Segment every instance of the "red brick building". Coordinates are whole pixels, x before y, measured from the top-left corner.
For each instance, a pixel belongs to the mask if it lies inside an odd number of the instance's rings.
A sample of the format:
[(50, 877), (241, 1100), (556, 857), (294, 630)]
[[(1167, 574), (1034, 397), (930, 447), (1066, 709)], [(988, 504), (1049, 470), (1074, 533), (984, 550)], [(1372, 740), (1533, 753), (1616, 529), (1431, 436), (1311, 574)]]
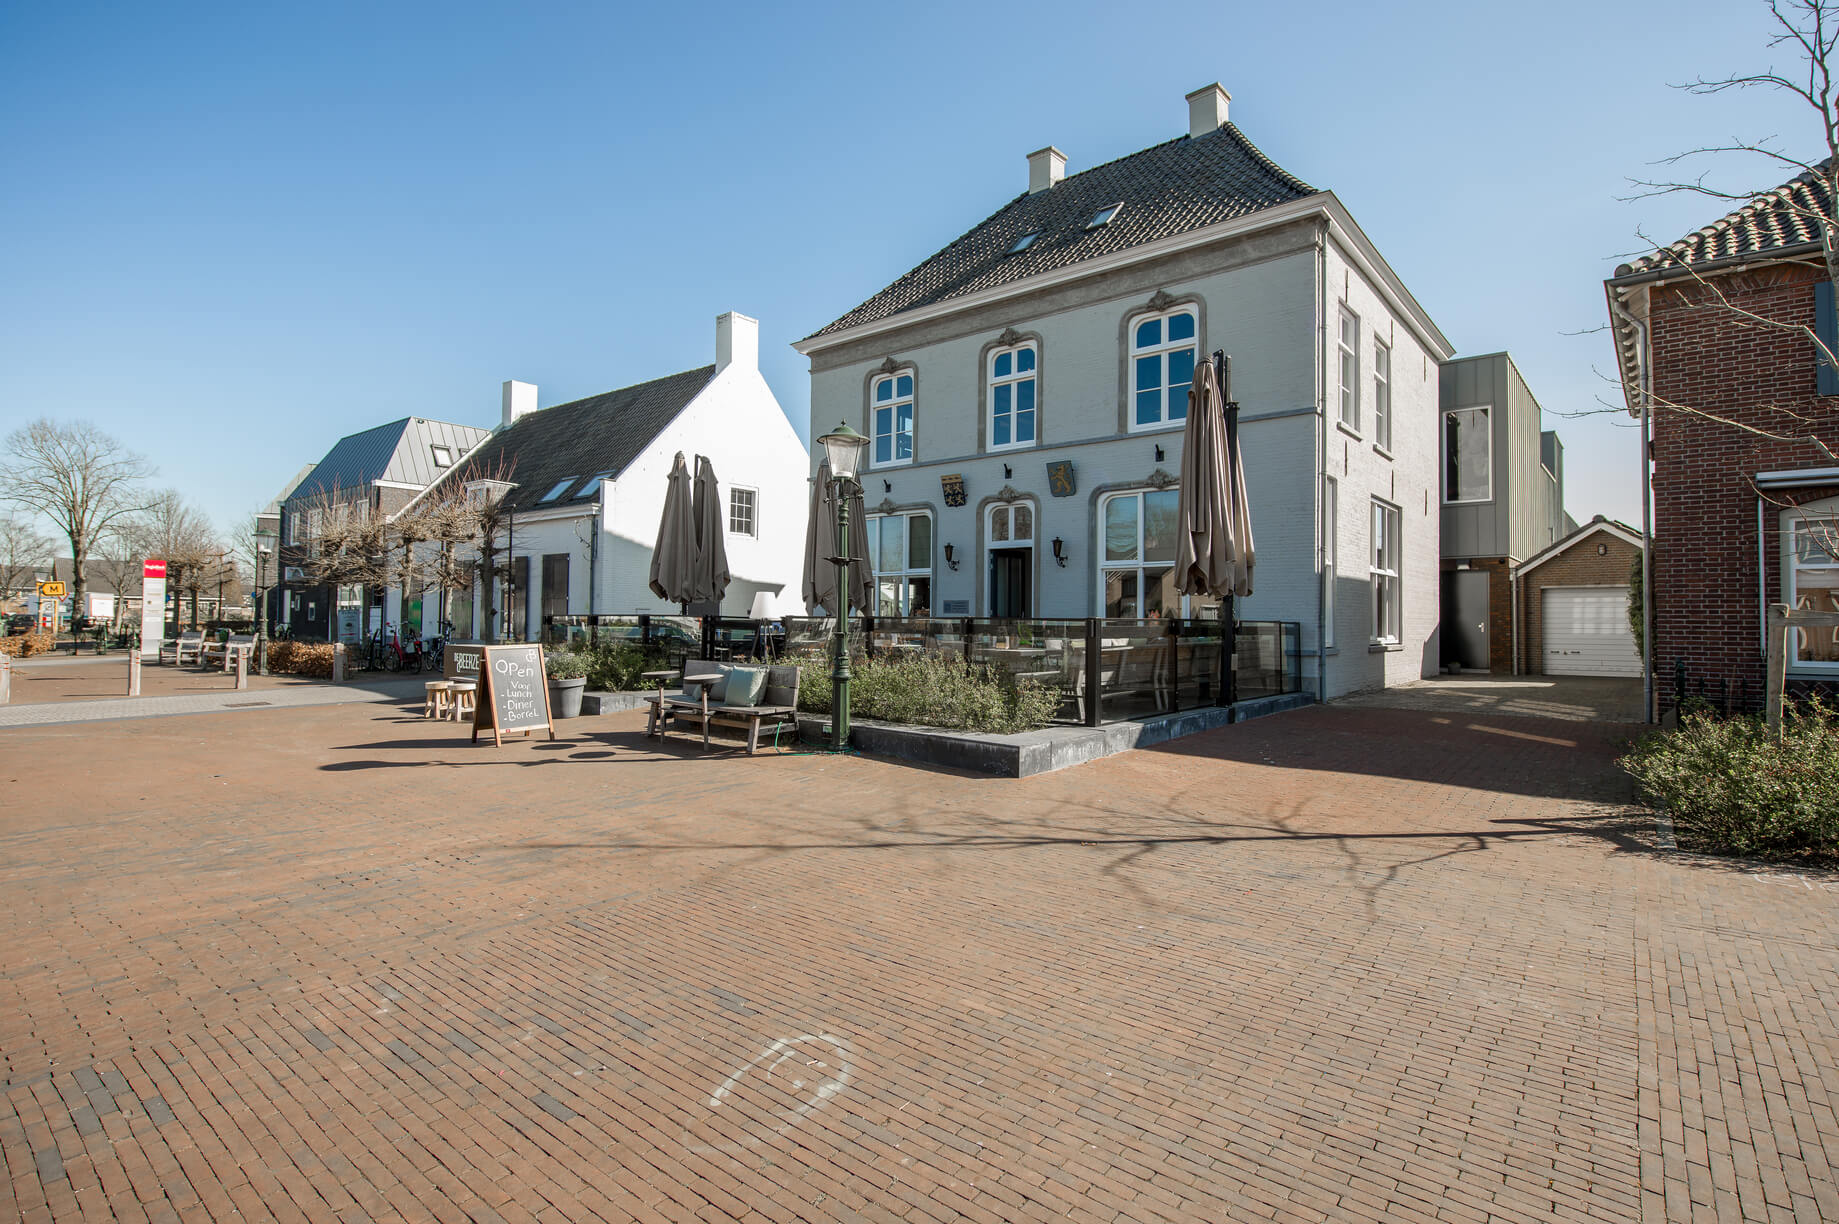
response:
[[(1759, 707), (1765, 678), (1764, 623), (1769, 603), (1839, 609), (1839, 563), (1833, 527), (1839, 515), (1839, 373), (1827, 365), (1812, 335), (1836, 349), (1833, 289), (1822, 255), (1820, 218), (1832, 216), (1831, 190), (1820, 173), (1806, 173), (1643, 260), (1620, 267), (1605, 284), (1625, 394), (1631, 414), (1646, 415), (1651, 442), (1650, 664), (1658, 707), (1677, 700), (1681, 674), (1688, 694), (1729, 695), (1733, 707)], [(1839, 642), (1802, 638), (1789, 669), (1791, 688), (1839, 688)]]

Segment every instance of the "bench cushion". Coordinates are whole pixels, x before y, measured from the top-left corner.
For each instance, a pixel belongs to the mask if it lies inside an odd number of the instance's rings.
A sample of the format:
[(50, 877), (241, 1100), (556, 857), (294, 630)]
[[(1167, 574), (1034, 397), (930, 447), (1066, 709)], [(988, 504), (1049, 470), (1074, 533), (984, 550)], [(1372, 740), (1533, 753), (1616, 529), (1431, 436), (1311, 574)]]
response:
[(759, 700), (767, 685), (768, 669), (764, 667), (737, 666), (726, 667), (726, 681), (721, 693), (711, 693), (711, 703), (718, 701), (725, 707), (751, 707)]

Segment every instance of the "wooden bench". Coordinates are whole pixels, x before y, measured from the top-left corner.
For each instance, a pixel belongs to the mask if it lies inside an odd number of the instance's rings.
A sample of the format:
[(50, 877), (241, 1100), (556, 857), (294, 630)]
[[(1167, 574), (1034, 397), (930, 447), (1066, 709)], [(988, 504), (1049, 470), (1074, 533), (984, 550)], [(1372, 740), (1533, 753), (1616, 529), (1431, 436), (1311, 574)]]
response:
[(253, 661), (255, 643), (254, 634), (235, 634), (220, 643), (205, 643), (199, 654), (198, 664), (202, 667), (221, 662), (223, 672), (232, 671), (235, 657), (240, 654)]
[[(799, 685), (799, 668), (787, 665), (769, 666), (762, 704), (747, 706), (731, 706), (709, 700), (709, 688), (720, 676), (717, 663), (707, 660), (689, 660), (682, 671), (646, 672), (644, 678), (658, 681), (657, 695), (645, 699), (650, 708), (647, 735), (659, 738), (674, 721), (681, 720), (699, 725), (705, 750), (710, 747), (709, 729), (713, 725), (736, 727), (747, 731), (747, 753), (755, 756), (762, 727), (791, 727), (795, 735)], [(683, 686), (679, 692), (667, 692), (668, 681), (679, 678)]]
[(175, 665), (184, 665), (188, 660), (197, 664), (204, 645), (204, 639), (202, 630), (188, 630), (183, 632), (175, 639), (167, 639), (161, 643), (158, 659), (161, 664), (167, 663), (169, 656)]

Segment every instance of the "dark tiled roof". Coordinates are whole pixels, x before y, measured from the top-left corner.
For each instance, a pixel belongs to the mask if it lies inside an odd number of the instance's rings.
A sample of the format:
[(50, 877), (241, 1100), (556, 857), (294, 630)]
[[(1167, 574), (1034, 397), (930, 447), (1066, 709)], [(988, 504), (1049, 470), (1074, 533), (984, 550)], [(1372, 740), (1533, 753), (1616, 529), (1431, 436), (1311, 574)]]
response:
[[(517, 487), (508, 495), (506, 504), (516, 510), (591, 500), (598, 492), (596, 476), (617, 477), (711, 380), (716, 367), (707, 366), (529, 413), (492, 435), (450, 479), (504, 471)], [(572, 484), (555, 500), (541, 500), (558, 482), (572, 478)]]
[(442, 469), (436, 468), (432, 456), (432, 445), (447, 445), (456, 461), (489, 434), (486, 429), (411, 417), (344, 437), (281, 499), (283, 503), (301, 500), (335, 490), (346, 493), (368, 489), (372, 481), (381, 479), (422, 486), (432, 482)]
[(1737, 210), (1654, 253), (1617, 268), (1616, 276), (1694, 265), (1732, 256), (1758, 254), (1820, 240), (1818, 216), (1832, 217), (1833, 203), (1825, 178), (1829, 162), (1822, 162), (1811, 171), (1804, 172), (1773, 190), (1759, 194)]
[[(1201, 138), (1185, 136), (1067, 177), (1051, 189), (1020, 196), (872, 298), (813, 334), (814, 338), (1214, 224), (1314, 194), (1316, 190), (1274, 164), (1231, 123)], [(1090, 232), (1085, 226), (1101, 208), (1121, 201), (1123, 206), (1111, 223)], [(1016, 238), (1038, 229), (1042, 235), (1022, 253), (1006, 255)]]

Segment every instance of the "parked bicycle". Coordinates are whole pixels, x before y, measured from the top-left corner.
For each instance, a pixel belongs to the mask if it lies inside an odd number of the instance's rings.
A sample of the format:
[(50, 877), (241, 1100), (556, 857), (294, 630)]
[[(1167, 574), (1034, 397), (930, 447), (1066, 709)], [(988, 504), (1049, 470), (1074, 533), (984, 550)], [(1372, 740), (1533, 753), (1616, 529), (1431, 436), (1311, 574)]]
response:
[(441, 621), (438, 634), (427, 643), (426, 652), (432, 671), (444, 672), (444, 656), (447, 643), (452, 634), (454, 627), (451, 621)]

